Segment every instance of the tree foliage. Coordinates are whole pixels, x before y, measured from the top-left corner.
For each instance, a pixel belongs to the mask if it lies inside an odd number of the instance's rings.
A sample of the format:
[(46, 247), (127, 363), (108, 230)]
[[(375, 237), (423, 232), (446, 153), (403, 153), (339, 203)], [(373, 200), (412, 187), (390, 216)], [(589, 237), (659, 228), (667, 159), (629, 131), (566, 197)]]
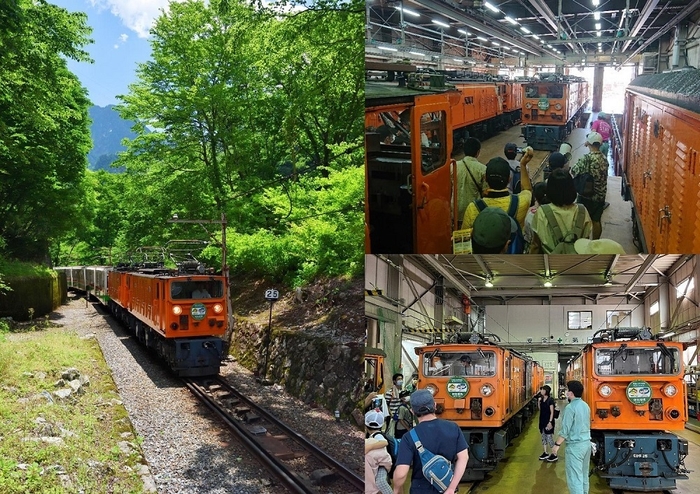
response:
[(29, 258), (45, 258), (48, 241), (86, 222), (77, 212), (87, 190), (82, 181), (86, 163), (85, 156), (90, 146), (87, 110), (89, 103), (85, 90), (74, 75), (67, 70), (65, 57), (86, 61), (90, 59), (82, 47), (90, 41), (85, 14), (73, 14), (41, 0), (9, 0), (0, 4), (0, 237), (4, 238), (8, 253)]
[(286, 277), (296, 283), (320, 273), (360, 273), (362, 264), (362, 140), (363, 90), (362, 9), (334, 8), (308, 9), (284, 16), (266, 8), (254, 8), (241, 0), (190, 0), (171, 4), (169, 12), (158, 19), (152, 31), (152, 60), (140, 66), (137, 80), (118, 108), (124, 118), (138, 122), (137, 129), (152, 128), (150, 133), (141, 132), (115, 164), (127, 167), (127, 203), (140, 205), (127, 211), (123, 240), (129, 245), (161, 243), (171, 238), (186, 236), (193, 227), (154, 228), (175, 213), (188, 218), (218, 218), (223, 211), (229, 219), (229, 262), (233, 268)]

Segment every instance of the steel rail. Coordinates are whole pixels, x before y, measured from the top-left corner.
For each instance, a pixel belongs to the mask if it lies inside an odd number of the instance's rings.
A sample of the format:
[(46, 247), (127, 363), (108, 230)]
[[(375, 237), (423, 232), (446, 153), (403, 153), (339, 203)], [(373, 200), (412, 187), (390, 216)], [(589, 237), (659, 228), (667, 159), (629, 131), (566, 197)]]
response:
[(326, 465), (335, 470), (338, 474), (352, 485), (363, 491), (364, 491), (364, 478), (359, 476), (353, 471), (327, 454), (327, 453), (311, 442), (302, 435), (288, 426), (277, 417), (261, 407), (234, 388), (225, 380), (220, 377), (216, 377), (213, 381), (235, 395), (249, 406), (254, 409), (255, 413), (263, 417), (292, 437), (300, 444)]
[(284, 464), (259, 445), (248, 431), (228, 414), (218, 403), (210, 397), (191, 379), (186, 378), (184, 380), (185, 384), (196, 397), (229, 426), (229, 427), (238, 437), (243, 442), (244, 446), (256, 456), (266, 468), (278, 478), (286, 487), (299, 494), (317, 494), (316, 490), (309, 489), (301, 479), (287, 469)]

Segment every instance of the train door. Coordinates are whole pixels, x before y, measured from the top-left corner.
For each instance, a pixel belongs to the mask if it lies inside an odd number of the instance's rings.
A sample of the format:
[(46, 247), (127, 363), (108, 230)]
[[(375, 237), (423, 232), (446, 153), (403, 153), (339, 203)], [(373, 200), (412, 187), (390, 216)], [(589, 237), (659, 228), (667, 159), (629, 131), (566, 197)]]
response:
[(155, 280), (155, 293), (153, 299), (153, 308), (152, 319), (156, 329), (162, 329), (161, 320), (161, 310), (163, 305), (162, 302), (164, 298), (163, 293), (163, 282), (160, 280)]
[(414, 218), (414, 239), (415, 253), (428, 254), (448, 253), (452, 251), (451, 239), (453, 220), (451, 203), (454, 187), (452, 182), (449, 152), (452, 148), (451, 133), (447, 132), (448, 124), (448, 103), (443, 99), (437, 101), (427, 96), (425, 103), (418, 97), (411, 118), (411, 126), (415, 129), (420, 128), (421, 132), (411, 132), (412, 156), (412, 170), (410, 183)]
[(505, 416), (509, 415), (512, 410), (512, 405), (514, 401), (514, 385), (512, 377), (512, 371), (511, 367), (512, 363), (512, 357), (506, 353), (505, 358), (505, 381), (508, 387), (508, 394), (506, 398), (505, 409)]

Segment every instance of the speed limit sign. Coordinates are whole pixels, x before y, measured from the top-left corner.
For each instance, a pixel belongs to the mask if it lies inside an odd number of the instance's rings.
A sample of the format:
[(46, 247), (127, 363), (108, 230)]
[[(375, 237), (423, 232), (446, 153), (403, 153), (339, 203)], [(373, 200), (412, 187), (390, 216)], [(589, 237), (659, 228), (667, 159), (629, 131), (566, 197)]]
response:
[(274, 301), (278, 299), (279, 298), (279, 294), (278, 290), (274, 289), (267, 289), (264, 296), (266, 300), (270, 301)]

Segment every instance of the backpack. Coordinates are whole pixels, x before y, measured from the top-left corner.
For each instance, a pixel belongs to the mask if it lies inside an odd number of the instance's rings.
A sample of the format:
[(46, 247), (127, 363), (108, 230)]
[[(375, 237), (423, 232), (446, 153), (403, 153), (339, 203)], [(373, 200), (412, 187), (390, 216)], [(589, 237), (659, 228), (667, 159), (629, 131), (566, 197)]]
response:
[(510, 185), (510, 188), (513, 194), (519, 194), (521, 191), (521, 176), (520, 165), (514, 171), (511, 167), (512, 177)]
[(559, 225), (549, 204), (545, 204), (540, 206), (550, 227), (553, 231), (556, 244), (550, 254), (576, 254), (574, 246), (575, 241), (579, 239), (583, 234), (585, 215), (585, 207), (581, 204), (577, 204), (577, 211), (575, 219), (575, 223), (573, 229), (565, 234), (563, 234)]
[[(517, 231), (511, 235), (510, 243), (507, 250), (508, 254), (524, 254), (525, 240), (520, 225), (516, 218), (519, 202), (519, 195), (511, 195), (511, 200), (507, 214), (512, 218), (513, 218), (517, 226)], [(483, 199), (479, 199), (474, 201), (479, 211), (483, 211), (487, 206)]]
[(377, 432), (370, 437), (374, 438), (376, 435), (380, 435), (388, 442), (386, 448), (391, 458), (392, 462), (392, 467), (390, 473), (394, 473), (393, 472), (395, 466), (401, 439), (397, 439), (390, 435), (386, 434), (382, 432)]
[(392, 420), (397, 424), (401, 422), (405, 422), (402, 424), (404, 425), (406, 430), (411, 429), (413, 426), (413, 422), (409, 423), (404, 419), (400, 419), (400, 415), (399, 412), (402, 407), (406, 409), (411, 413), (410, 408), (405, 403), (401, 403), (397, 408), (392, 416)]
[(591, 198), (594, 193), (594, 176), (587, 172), (583, 172), (576, 175), (573, 179), (575, 188), (577, 193), (581, 196), (587, 198)]
[(446, 490), (453, 478), (453, 472), (451, 462), (444, 457), (433, 453), (424, 448), (416, 433), (415, 429), (411, 429), (410, 433), (420, 457), (422, 465), (422, 473), (425, 478), (438, 492), (442, 493)]

